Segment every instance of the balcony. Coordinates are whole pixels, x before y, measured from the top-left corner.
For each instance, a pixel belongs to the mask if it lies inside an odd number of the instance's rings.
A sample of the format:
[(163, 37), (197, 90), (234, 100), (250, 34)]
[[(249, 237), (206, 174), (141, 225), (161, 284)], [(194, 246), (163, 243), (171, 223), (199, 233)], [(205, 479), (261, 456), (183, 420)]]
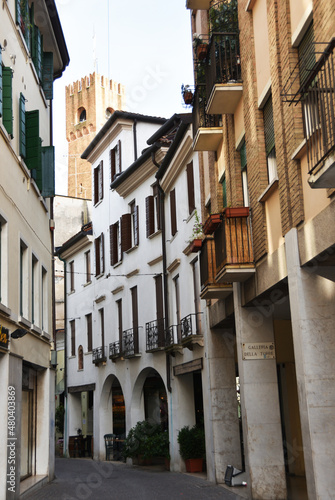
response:
[(224, 211), (222, 224), (217, 229), (214, 234), (216, 273), (215, 279), (217, 283), (224, 283), (241, 282), (246, 280), (255, 273), (255, 269), (251, 235), (251, 224), (249, 210), (246, 206), (239, 208), (228, 208)]
[(290, 104), (301, 102), (303, 111), (305, 134), (309, 174), (309, 183), (312, 188), (335, 188), (335, 115), (334, 111), (335, 105), (335, 58), (334, 53), (335, 37), (328, 44), (315, 42), (312, 54), (303, 54), (290, 76), (282, 91), (283, 100)]
[(187, 9), (198, 10), (208, 10), (210, 6), (211, 0), (186, 0), (186, 7)]
[(177, 325), (172, 325), (165, 330), (165, 350), (170, 354), (174, 356), (176, 352), (177, 353), (182, 354), (183, 348), (181, 344), (181, 325), (179, 324)]
[(97, 366), (101, 364), (104, 365), (106, 364), (107, 359), (106, 355), (107, 351), (107, 347), (105, 346), (99, 346), (101, 347), (94, 348), (92, 352), (92, 362)]
[(133, 328), (123, 331), (123, 353), (125, 358), (127, 358), (136, 357), (140, 355), (139, 353), (138, 330), (138, 326), (137, 328)]
[(218, 283), (215, 278), (216, 274), (215, 247), (214, 239), (211, 237), (207, 237), (203, 242), (200, 257), (200, 268), (201, 288), (200, 297), (203, 299), (223, 299), (233, 292), (233, 288), (231, 283)]
[(206, 75), (207, 99), (207, 103), (206, 112), (211, 115), (224, 114), (233, 114), (236, 110), (238, 104), (242, 96), (243, 89), (242, 85), (241, 72), (239, 40), (238, 33), (213, 33), (211, 37), (205, 71)]
[(220, 115), (207, 114), (206, 110), (207, 106), (206, 91), (206, 84), (199, 84), (196, 88), (194, 96), (192, 117), (193, 121), (193, 149), (196, 151), (217, 151), (223, 137), (222, 126), (222, 119)]
[(163, 319), (153, 321), (146, 323), (146, 352), (155, 352), (160, 351), (165, 349), (164, 325), (164, 317)]
[(195, 344), (202, 347), (204, 346), (201, 324), (201, 313), (192, 313), (181, 319), (181, 342), (183, 347), (187, 347), (192, 351)]
[(118, 359), (122, 358), (123, 356), (122, 346), (119, 341), (115, 341), (117, 342), (110, 343), (109, 346), (109, 358), (114, 362)]

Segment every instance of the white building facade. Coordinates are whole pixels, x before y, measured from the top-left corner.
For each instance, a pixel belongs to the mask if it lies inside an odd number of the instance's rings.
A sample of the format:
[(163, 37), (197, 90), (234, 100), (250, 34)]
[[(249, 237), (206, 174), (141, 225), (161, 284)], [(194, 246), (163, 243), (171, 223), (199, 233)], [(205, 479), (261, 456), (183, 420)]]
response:
[(53, 236), (54, 154), (52, 142), (52, 89), (54, 79), (60, 77), (69, 62), (69, 58), (56, 8), (53, 2), (34, 2), (9, 0), (2, 5), (0, 33), (0, 144), (1, 191), (0, 204), (0, 327), (1, 331), (0, 368), (3, 386), (3, 396), (0, 407), (1, 420), (9, 424), (2, 427), (0, 461), (1, 468), (0, 483), (0, 498), (16, 499), (33, 484), (54, 478), (54, 447), (53, 443), (54, 425), (54, 370), (50, 363), (50, 353), (53, 337), (52, 285), (53, 281)]

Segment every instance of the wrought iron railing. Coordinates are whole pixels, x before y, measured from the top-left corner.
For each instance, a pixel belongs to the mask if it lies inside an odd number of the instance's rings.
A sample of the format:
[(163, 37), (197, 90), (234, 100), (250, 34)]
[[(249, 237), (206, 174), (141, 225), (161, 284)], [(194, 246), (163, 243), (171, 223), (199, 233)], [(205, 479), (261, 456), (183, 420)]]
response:
[(146, 351), (151, 351), (165, 347), (164, 330), (164, 318), (156, 320), (146, 323)]
[(105, 346), (99, 346), (101, 347), (94, 348), (92, 352), (92, 361), (94, 364), (98, 364), (102, 362), (105, 362), (107, 358), (106, 359), (107, 347)]
[(193, 127), (193, 136), (195, 137), (197, 132), (199, 128), (205, 128), (218, 127), (222, 126), (222, 115), (211, 115), (206, 113), (207, 102), (206, 91), (206, 84), (196, 86), (193, 102), (193, 111), (192, 115)]
[(214, 85), (218, 83), (224, 84), (233, 83), (238, 83), (242, 81), (241, 74), (240, 52), (239, 41), (239, 33), (213, 33), (211, 37), (209, 48), (209, 55), (206, 60), (206, 66), (205, 70), (206, 78), (207, 98), (210, 94)]
[(191, 336), (196, 335), (200, 335), (202, 334), (201, 329), (201, 314), (203, 313), (192, 313), (181, 319), (181, 332), (182, 340), (184, 340)]
[(117, 342), (110, 343), (109, 346), (109, 358), (114, 358), (123, 356), (122, 355), (122, 346), (119, 341), (115, 341)]
[(168, 327), (165, 331), (165, 346), (167, 347), (171, 347), (171, 346), (180, 344), (181, 340), (181, 325), (179, 324), (177, 325), (172, 325)]
[(133, 328), (123, 331), (123, 348), (124, 356), (127, 357), (133, 356), (139, 353), (138, 331), (138, 326), (137, 328)]
[(254, 261), (251, 234), (251, 225), (250, 216), (227, 216), (225, 213), (222, 224), (216, 229), (214, 234), (215, 250), (216, 272), (217, 273), (225, 266), (231, 264), (239, 265), (244, 264), (253, 264)]

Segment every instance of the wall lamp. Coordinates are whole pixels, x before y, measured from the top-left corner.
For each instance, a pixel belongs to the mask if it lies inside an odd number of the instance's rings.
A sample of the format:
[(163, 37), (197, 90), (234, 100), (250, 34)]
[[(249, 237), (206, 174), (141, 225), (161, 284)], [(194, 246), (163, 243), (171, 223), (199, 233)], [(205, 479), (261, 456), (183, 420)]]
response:
[(21, 337), (25, 336), (28, 332), (29, 331), (19, 328), (12, 332), (11, 334), (11, 338), (16, 339), (23, 338)]

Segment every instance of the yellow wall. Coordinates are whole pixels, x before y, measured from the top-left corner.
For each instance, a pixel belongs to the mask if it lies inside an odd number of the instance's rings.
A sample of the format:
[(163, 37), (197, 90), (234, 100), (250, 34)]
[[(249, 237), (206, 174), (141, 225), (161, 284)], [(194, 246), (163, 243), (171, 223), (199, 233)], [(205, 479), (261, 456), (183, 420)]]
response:
[(244, 132), (243, 108), (243, 99), (240, 99), (234, 115), (235, 138), (235, 142), (237, 142), (241, 137)]
[(331, 202), (327, 196), (327, 189), (313, 189), (309, 186), (308, 181), (309, 176), (308, 174), (308, 170), (307, 155), (304, 155), (301, 159), (301, 169), (302, 183), (304, 203), (305, 222), (312, 219), (327, 206)]
[(255, 5), (252, 12), (253, 16), (254, 37), (256, 57), (256, 68), (257, 84), (258, 98), (261, 96), (270, 78), (269, 42), (268, 37), (268, 28), (267, 17), (266, 0), (258, 0)]
[(291, 24), (291, 26), (293, 37), (297, 29), (299, 31), (302, 27), (307, 18), (309, 13), (312, 9), (314, 3), (310, 0), (290, 0)]
[(285, 242), (282, 236), (281, 223), (280, 209), (279, 192), (277, 188), (269, 197), (266, 201), (265, 204), (266, 219), (268, 240), (268, 251), (269, 255), (270, 255)]

